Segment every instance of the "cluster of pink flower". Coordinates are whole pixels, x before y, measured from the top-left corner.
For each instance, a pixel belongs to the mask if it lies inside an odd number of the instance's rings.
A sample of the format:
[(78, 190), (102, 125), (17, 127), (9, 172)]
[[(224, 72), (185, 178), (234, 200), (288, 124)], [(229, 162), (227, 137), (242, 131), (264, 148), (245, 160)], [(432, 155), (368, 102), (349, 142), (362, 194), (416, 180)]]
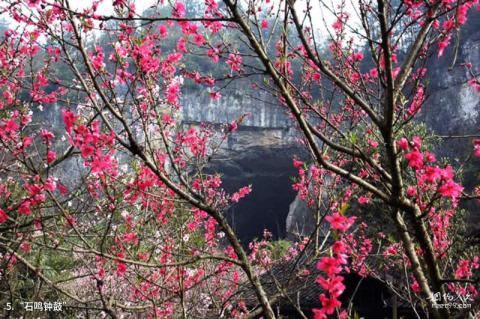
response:
[(272, 254), (272, 250), (268, 248), (270, 248), (269, 240), (271, 239), (272, 233), (265, 229), (262, 240), (254, 242), (250, 242), (249, 245), (250, 253), (248, 258), (253, 265), (259, 265), (261, 270), (265, 270), (272, 266), (273, 259)]
[(80, 150), (82, 156), (85, 160), (85, 166), (91, 167), (92, 173), (101, 175), (106, 173), (113, 176), (117, 175), (117, 163), (113, 156), (115, 152), (113, 147), (114, 141), (114, 133), (102, 133), (101, 131), (100, 122), (96, 121), (92, 122), (90, 125), (80, 124), (79, 121), (79, 117), (69, 110), (63, 110), (63, 116), (66, 130), (69, 136), (69, 142), (74, 146)]
[[(356, 218), (343, 216), (340, 212), (336, 212), (325, 218), (330, 225), (330, 228), (335, 231), (339, 239), (334, 242), (331, 248), (332, 252), (331, 256), (321, 257), (317, 264), (317, 269), (323, 272), (325, 276), (319, 275), (315, 281), (326, 291), (319, 296), (322, 308), (318, 309), (313, 309), (315, 319), (323, 319), (334, 313), (341, 305), (339, 298), (346, 288), (343, 282), (344, 278), (340, 273), (346, 270), (346, 266), (348, 262), (348, 255), (350, 250), (349, 246), (345, 243), (343, 236), (348, 229), (352, 226)], [(348, 313), (344, 310), (339, 314), (339, 318), (346, 318)]]
[[(450, 221), (454, 214), (454, 210), (463, 191), (463, 187), (454, 181), (454, 173), (451, 166), (447, 166), (443, 168), (433, 164), (436, 160), (435, 156), (427, 151), (421, 151), (421, 139), (415, 136), (410, 143), (405, 137), (396, 142), (397, 144), (404, 153), (404, 158), (408, 161), (408, 165), (415, 171), (415, 177), (416, 183), (407, 187), (406, 194), (419, 205), (421, 211), (427, 215), (433, 236), (433, 244), (438, 256), (445, 257), (445, 252), (452, 241), (448, 238), (448, 230), (450, 226)], [(445, 199), (449, 199), (453, 209), (439, 209), (429, 206), (430, 199), (429, 194), (434, 196), (437, 194)]]
[[(467, 18), (469, 10), (475, 6), (480, 10), (480, 8), (478, 0), (472, 0), (466, 1), (460, 4), (455, 1), (451, 0), (442, 0), (443, 9), (448, 12), (455, 6), (458, 5), (458, 7), (452, 11), (456, 14), (451, 15), (444, 21), (441, 32), (441, 39), (438, 43), (438, 55), (439, 57), (443, 55), (445, 50), (451, 42), (452, 34), (456, 28), (458, 29), (467, 22)], [(433, 27), (438, 28), (441, 26), (438, 20), (435, 20), (433, 26)], [(432, 14), (430, 11), (430, 17)]]
[(103, 48), (100, 46), (96, 46), (95, 48), (95, 52), (90, 54), (90, 60), (93, 68), (98, 72), (102, 70), (105, 66), (104, 59), (104, 55)]
[(475, 139), (474, 144), (474, 154), (476, 157), (480, 157), (480, 139)]
[(231, 195), (231, 200), (234, 202), (238, 202), (243, 198), (247, 196), (252, 190), (251, 186), (247, 186), (240, 188), (238, 191)]
[[(474, 256), (471, 260), (466, 259), (462, 259), (458, 261), (457, 267), (454, 274), (456, 279), (460, 281), (463, 279), (468, 279), (473, 277), (474, 271), (478, 271), (480, 268), (480, 259), (478, 256)], [(448, 286), (449, 290), (458, 294), (461, 296), (469, 296), (471, 299), (478, 295), (478, 286), (475, 285), (475, 283), (468, 283), (463, 285), (459, 285), (451, 282)]]
[(404, 152), (404, 157), (408, 162), (408, 166), (415, 171), (417, 182), (416, 186), (409, 186), (407, 189), (407, 194), (418, 201), (419, 206), (423, 210), (427, 207), (427, 203), (422, 202), (421, 195), (433, 191), (446, 198), (450, 198), (455, 205), (462, 193), (463, 187), (453, 180), (454, 174), (452, 167), (448, 166), (442, 168), (437, 165), (433, 165), (436, 161), (436, 157), (430, 152), (421, 150), (422, 140), (418, 137), (413, 137), (412, 141), (408, 141), (405, 137), (397, 141), (398, 148)]
[[(47, 192), (54, 192), (57, 188), (57, 182), (51, 176), (42, 181), (40, 176), (35, 174), (31, 175), (25, 172), (20, 176), (20, 180), (15, 182), (23, 181), (23, 189), (25, 192), (24, 197), (16, 199), (12, 198), (12, 194), (9, 190), (8, 181), (0, 183), (0, 197), (6, 206), (6, 210), (0, 209), (0, 224), (7, 221), (11, 212), (16, 212), (21, 215), (31, 215), (33, 208), (45, 202)], [(33, 147), (35, 135), (23, 135), (25, 131), (24, 129), (31, 121), (31, 113), (24, 112), (22, 113), (16, 110), (8, 113), (9, 116), (0, 120), (0, 138), (5, 151), (8, 152), (10, 160), (20, 160), (28, 155), (26, 155)], [(50, 131), (43, 129), (38, 134), (42, 142), (47, 146), (45, 152), (45, 161), (47, 165), (53, 163), (56, 158), (56, 153), (51, 148), (52, 140), (54, 136)], [(6, 103), (16, 103), (16, 99), (12, 96), (10, 101), (6, 97)], [(65, 190), (64, 185), (58, 184), (61, 185), (62, 194)], [(4, 97), (9, 95), (3, 93)]]
[(409, 116), (413, 116), (419, 112), (425, 99), (425, 94), (423, 86), (419, 85), (416, 89), (415, 94), (410, 105), (410, 106), (407, 111), (408, 115)]
[(468, 81), (468, 85), (475, 89), (476, 91), (480, 93), (480, 80), (476, 78), (473, 78)]
[(207, 143), (212, 133), (211, 131), (200, 129), (201, 130), (191, 127), (185, 132), (178, 132), (176, 139), (176, 143), (180, 149), (180, 147), (188, 150), (194, 155), (202, 157), (206, 156), (208, 147), (207, 148)]
[(226, 62), (231, 68), (232, 71), (240, 72), (240, 71), (242, 67), (243, 58), (242, 57), (239, 53), (231, 53), (228, 58)]

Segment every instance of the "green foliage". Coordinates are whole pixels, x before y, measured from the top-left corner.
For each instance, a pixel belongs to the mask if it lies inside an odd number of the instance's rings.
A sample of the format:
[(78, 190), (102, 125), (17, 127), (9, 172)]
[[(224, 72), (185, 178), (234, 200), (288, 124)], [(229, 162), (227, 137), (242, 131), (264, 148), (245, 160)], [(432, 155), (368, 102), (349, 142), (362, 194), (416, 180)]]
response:
[(284, 240), (279, 240), (275, 241), (269, 242), (268, 249), (270, 250), (272, 254), (272, 259), (277, 260), (285, 256), (292, 244), (290, 241)]

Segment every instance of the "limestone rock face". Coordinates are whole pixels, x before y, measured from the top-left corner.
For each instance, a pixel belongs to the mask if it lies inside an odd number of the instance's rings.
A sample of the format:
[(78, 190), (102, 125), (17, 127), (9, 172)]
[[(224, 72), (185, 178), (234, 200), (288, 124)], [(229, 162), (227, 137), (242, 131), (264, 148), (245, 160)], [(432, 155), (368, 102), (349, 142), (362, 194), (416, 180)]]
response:
[(305, 201), (301, 200), (298, 194), (297, 194), (293, 202), (290, 204), (288, 214), (286, 220), (286, 232), (288, 237), (292, 237), (294, 239), (300, 236), (307, 236), (311, 234), (315, 229), (315, 221), (313, 217), (313, 212), (308, 207)]
[(464, 63), (472, 63), (474, 66), (474, 72), (479, 72), (480, 68), (480, 35), (476, 34), (466, 34), (465, 39), (458, 52), (456, 67), (450, 68), (449, 63), (451, 63), (451, 54), (438, 59), (434, 58), (430, 62), (428, 77), (429, 83), (427, 90), (429, 97), (424, 105), (420, 119), (424, 121), (430, 128), (443, 135), (455, 135), (477, 133), (480, 126), (480, 94), (473, 88), (467, 85), (468, 75), (465, 67), (459, 66)]
[(246, 127), (282, 129), (288, 129), (291, 122), (287, 117), (286, 108), (282, 107), (273, 97), (262, 91), (254, 90), (250, 88), (251, 84), (248, 80), (236, 80), (230, 84), (227, 88), (221, 91), (222, 98), (216, 101), (212, 100), (207, 92), (198, 90), (191, 91), (185, 90), (183, 93), (182, 103), (183, 109), (183, 121), (188, 122), (228, 123), (239, 118), (243, 115), (247, 115), (242, 124)]

